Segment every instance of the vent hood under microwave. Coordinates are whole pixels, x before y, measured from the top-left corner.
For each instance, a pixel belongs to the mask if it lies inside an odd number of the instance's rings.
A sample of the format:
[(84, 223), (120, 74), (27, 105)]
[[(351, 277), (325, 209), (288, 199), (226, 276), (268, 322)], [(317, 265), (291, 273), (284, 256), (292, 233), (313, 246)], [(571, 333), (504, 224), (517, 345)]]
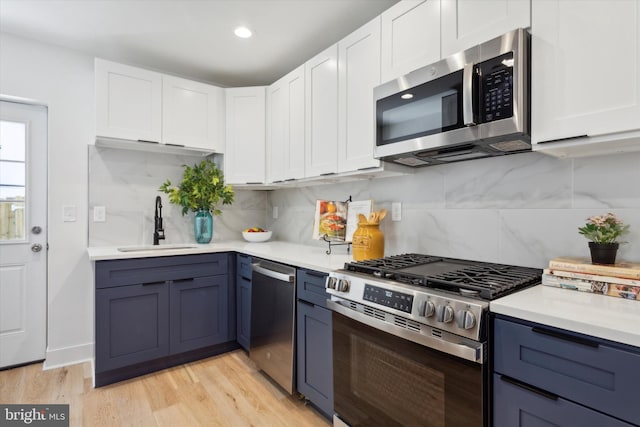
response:
[(374, 156), (380, 159), (414, 167), (425, 166), (531, 151), (529, 93), (530, 89), (529, 36), (525, 30), (519, 29), (449, 57), (374, 88), (376, 135)]

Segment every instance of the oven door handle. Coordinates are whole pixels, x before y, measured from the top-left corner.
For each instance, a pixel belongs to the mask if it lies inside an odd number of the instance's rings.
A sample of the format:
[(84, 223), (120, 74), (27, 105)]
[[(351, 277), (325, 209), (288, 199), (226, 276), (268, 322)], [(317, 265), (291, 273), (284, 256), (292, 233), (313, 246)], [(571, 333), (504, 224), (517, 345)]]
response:
[(379, 330), (424, 346), (430, 348), (470, 361), (482, 364), (484, 361), (484, 348), (483, 343), (473, 341), (475, 347), (446, 340), (443, 337), (439, 338), (416, 332), (413, 332), (403, 328), (371, 317), (346, 307), (333, 300), (327, 300), (327, 307), (334, 312), (338, 313), (358, 322), (362, 323)]

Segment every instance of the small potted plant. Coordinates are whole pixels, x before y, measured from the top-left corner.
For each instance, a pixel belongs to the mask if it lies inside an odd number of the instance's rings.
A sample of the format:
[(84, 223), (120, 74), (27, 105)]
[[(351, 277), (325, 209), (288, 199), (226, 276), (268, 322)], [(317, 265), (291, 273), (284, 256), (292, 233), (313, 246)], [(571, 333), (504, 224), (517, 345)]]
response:
[(597, 264), (614, 264), (619, 245), (618, 238), (628, 232), (629, 225), (625, 225), (612, 213), (608, 213), (603, 215), (589, 217), (585, 226), (578, 228), (580, 234), (584, 235), (587, 239), (591, 240), (589, 246), (591, 253), (592, 263)]
[(160, 186), (159, 191), (166, 193), (170, 202), (177, 205), (182, 206), (182, 216), (186, 215), (190, 211), (195, 212), (194, 226), (195, 238), (198, 243), (209, 243), (213, 235), (213, 220), (212, 215), (218, 215), (222, 213), (217, 204), (230, 205), (234, 200), (234, 191), (230, 185), (225, 185), (222, 171), (210, 159), (206, 159), (192, 167), (184, 165), (184, 172), (182, 180), (177, 187), (173, 186), (170, 179)]

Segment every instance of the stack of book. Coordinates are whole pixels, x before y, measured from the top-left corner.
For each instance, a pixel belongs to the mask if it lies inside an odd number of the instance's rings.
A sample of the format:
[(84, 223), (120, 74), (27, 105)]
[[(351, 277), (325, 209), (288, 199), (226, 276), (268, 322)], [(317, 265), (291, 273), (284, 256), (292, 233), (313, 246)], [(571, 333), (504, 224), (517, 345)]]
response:
[(568, 257), (553, 258), (549, 263), (549, 268), (545, 269), (542, 278), (542, 285), (594, 293), (636, 300), (640, 300), (640, 263), (620, 263), (609, 265), (592, 264), (588, 258)]

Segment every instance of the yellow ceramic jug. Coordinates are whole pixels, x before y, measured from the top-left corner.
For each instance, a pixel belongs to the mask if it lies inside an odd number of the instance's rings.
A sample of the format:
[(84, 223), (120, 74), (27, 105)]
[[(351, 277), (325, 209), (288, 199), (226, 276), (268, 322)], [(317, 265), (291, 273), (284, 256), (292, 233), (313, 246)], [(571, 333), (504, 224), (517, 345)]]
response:
[(354, 261), (360, 261), (370, 259), (382, 258), (384, 255), (384, 236), (379, 227), (379, 223), (372, 223), (360, 222), (352, 237), (353, 257)]

